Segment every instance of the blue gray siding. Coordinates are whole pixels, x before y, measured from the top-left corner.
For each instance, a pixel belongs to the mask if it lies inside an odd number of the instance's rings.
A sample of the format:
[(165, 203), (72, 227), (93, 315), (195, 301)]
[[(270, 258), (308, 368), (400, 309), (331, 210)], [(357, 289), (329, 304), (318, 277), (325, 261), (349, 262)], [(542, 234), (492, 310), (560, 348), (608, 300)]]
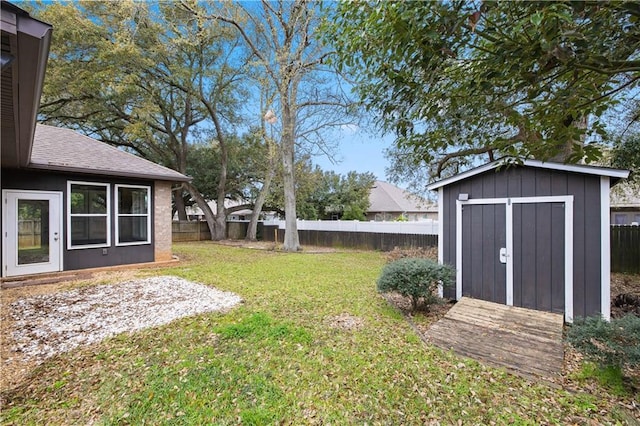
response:
[[(600, 313), (601, 305), (600, 285), (601, 281), (600, 192), (600, 176), (526, 167), (511, 167), (498, 170), (491, 170), (448, 185), (443, 188), (443, 259), (445, 263), (456, 265), (456, 200), (459, 193), (468, 193), (470, 199), (491, 198), (552, 196), (574, 195), (573, 241), (574, 259), (573, 273), (574, 277), (574, 315), (578, 317)], [(533, 299), (537, 308), (561, 313), (564, 308), (563, 278), (564, 270), (564, 209), (562, 203), (514, 205), (514, 305), (529, 307)], [(488, 300), (502, 301), (503, 286), (501, 264), (495, 264), (496, 253), (504, 236), (501, 224), (503, 220), (497, 210), (502, 206), (474, 206), (475, 213), (463, 214), (463, 225), (467, 232), (483, 233), (481, 237), (472, 237), (470, 246), (463, 247), (463, 257), (474, 265), (468, 275), (463, 268), (463, 294), (467, 286), (471, 295)], [(455, 297), (455, 288), (445, 289), (445, 296)], [(495, 288), (488, 288), (486, 282), (493, 280), (497, 283)], [(476, 288), (476, 282), (482, 282), (483, 288)]]
[[(115, 184), (145, 185), (151, 187), (151, 200), (153, 200), (153, 181), (104, 177), (87, 176), (74, 174), (40, 172), (12, 169), (2, 169), (2, 189), (14, 189), (52, 191), (59, 191), (63, 193), (63, 229), (64, 243), (63, 266), (64, 270), (72, 270), (128, 264), (150, 262), (154, 261), (154, 221), (152, 215), (151, 220), (151, 244), (128, 246), (115, 246), (115, 202), (111, 202), (111, 246), (107, 248), (107, 254), (103, 254), (103, 248), (92, 248), (68, 250), (66, 237), (67, 219), (67, 180), (106, 183), (111, 184), (111, 196), (113, 197)], [(154, 210), (153, 205), (150, 214), (153, 215)]]

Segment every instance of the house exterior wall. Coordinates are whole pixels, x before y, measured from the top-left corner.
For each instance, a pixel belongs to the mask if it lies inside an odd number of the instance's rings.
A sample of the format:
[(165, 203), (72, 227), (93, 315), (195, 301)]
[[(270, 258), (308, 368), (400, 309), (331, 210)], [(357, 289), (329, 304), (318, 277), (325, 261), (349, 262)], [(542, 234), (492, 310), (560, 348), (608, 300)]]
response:
[(154, 252), (154, 257), (155, 261), (166, 261), (172, 259), (172, 219), (171, 190), (171, 183), (164, 181), (154, 181), (153, 207), (154, 212), (153, 225), (153, 234), (155, 239)]
[[(1, 177), (2, 189), (53, 191), (62, 192), (63, 196), (62, 214), (64, 219), (62, 236), (63, 240), (63, 270), (70, 270), (138, 263), (150, 262), (154, 261), (154, 223), (155, 211), (154, 186), (153, 181), (83, 175), (45, 172), (3, 168)], [(67, 238), (67, 184), (69, 180), (74, 181), (92, 182), (109, 184), (111, 189), (111, 222), (110, 226), (111, 240), (110, 246), (105, 248), (95, 248), (69, 249)], [(115, 240), (115, 202), (114, 197), (116, 184), (151, 186), (151, 229), (150, 244), (145, 244), (125, 246), (117, 246)], [(170, 217), (168, 223), (170, 234)], [(171, 206), (169, 201), (169, 211)]]
[[(562, 171), (524, 167), (512, 167), (498, 171), (491, 170), (448, 185), (443, 188), (442, 224), (443, 242), (442, 240), (443, 262), (456, 266), (456, 200), (459, 193), (468, 193), (470, 199), (574, 195), (573, 236), (574, 264), (573, 271), (573, 299), (575, 316), (593, 315), (601, 311), (601, 258), (600, 177), (596, 176)], [(544, 219), (529, 207), (524, 207), (523, 213), (515, 213), (525, 217), (514, 217), (514, 237), (519, 232), (527, 233), (536, 228), (531, 221), (548, 220), (553, 225), (562, 215), (546, 216), (553, 219)], [(522, 275), (533, 274), (540, 270), (546, 273), (544, 265), (537, 265), (532, 269), (523, 261), (526, 271), (521, 271)], [(445, 289), (444, 296), (455, 297), (455, 288)], [(463, 247), (463, 252), (467, 253), (471, 249)], [(561, 253), (554, 253), (553, 257), (561, 256)], [(489, 248), (482, 247), (483, 250), (494, 250)]]
[(393, 221), (397, 220), (402, 216), (408, 221), (436, 220), (438, 220), (438, 215), (437, 210), (433, 212), (366, 212), (366, 219), (369, 221)]

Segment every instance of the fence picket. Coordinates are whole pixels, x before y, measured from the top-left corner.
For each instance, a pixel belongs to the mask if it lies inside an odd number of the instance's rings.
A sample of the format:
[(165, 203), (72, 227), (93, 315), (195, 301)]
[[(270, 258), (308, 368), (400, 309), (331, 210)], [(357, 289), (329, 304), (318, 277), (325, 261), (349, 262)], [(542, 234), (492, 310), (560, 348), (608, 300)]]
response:
[(634, 273), (640, 273), (640, 226), (626, 225), (615, 225), (611, 227), (611, 272)]

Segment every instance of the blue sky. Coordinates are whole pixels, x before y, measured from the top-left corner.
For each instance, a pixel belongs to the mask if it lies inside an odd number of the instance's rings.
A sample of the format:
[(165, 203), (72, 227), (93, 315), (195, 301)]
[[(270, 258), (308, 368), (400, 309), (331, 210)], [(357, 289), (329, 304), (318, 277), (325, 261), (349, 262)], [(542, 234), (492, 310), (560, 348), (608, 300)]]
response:
[(313, 157), (313, 162), (321, 167), (324, 171), (334, 171), (340, 174), (346, 174), (351, 171), (355, 171), (359, 173), (372, 172), (378, 180), (386, 181), (385, 168), (388, 167), (389, 162), (384, 156), (384, 151), (393, 143), (393, 139), (392, 135), (382, 136), (373, 135), (355, 126), (344, 128), (340, 134), (335, 157), (336, 163), (332, 163), (330, 159), (325, 156)]

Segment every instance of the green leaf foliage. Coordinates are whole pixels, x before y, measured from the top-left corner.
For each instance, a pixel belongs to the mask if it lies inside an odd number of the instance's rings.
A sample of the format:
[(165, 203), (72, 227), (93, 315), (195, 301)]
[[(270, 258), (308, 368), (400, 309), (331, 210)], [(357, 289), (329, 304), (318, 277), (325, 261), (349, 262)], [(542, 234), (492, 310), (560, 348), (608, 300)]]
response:
[(455, 271), (451, 266), (438, 263), (430, 259), (418, 258), (403, 258), (385, 265), (380, 276), (377, 281), (377, 288), (379, 292), (383, 293), (395, 291), (404, 296), (412, 298), (412, 307), (415, 309), (421, 299), (426, 306), (436, 302), (438, 299), (436, 295), (437, 288), (440, 283), (444, 286), (450, 286), (453, 282)]
[(637, 368), (640, 364), (640, 317), (628, 314), (620, 318), (613, 319), (609, 322), (599, 317), (590, 317), (576, 321), (567, 334), (567, 341), (586, 356), (604, 366), (626, 367)]
[(635, 132), (625, 137), (617, 140), (613, 143), (612, 158), (612, 166), (618, 168), (627, 169), (631, 171), (629, 178), (630, 181), (640, 184), (640, 132)]
[(602, 154), (589, 142), (591, 137), (606, 135), (604, 113), (626, 96), (631, 96), (640, 81), (640, 25), (640, 10), (634, 1), (596, 2), (511, 2), (507, 1), (475, 2), (455, 0), (444, 2), (417, 2), (357, 1), (338, 3), (326, 28), (327, 37), (335, 46), (334, 62), (355, 79), (355, 88), (366, 108), (376, 116), (379, 129), (396, 134), (396, 148), (430, 170), (432, 175), (440, 175), (459, 158), (530, 157), (576, 162), (585, 158), (592, 162)]

